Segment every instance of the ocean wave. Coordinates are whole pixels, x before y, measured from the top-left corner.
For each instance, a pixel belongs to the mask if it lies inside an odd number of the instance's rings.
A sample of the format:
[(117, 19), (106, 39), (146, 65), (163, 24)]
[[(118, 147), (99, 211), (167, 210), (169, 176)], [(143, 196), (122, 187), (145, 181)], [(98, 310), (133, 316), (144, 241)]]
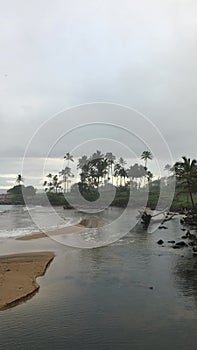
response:
[(30, 235), (33, 233), (41, 231), (49, 232), (54, 230), (58, 229), (75, 225), (79, 223), (79, 220), (77, 220), (74, 218), (68, 218), (67, 222), (63, 224), (51, 225), (43, 225), (39, 227), (33, 226), (26, 227), (13, 229), (9, 230), (0, 230), (0, 239), (5, 238), (15, 238)]
[(39, 230), (35, 228), (30, 227), (28, 228), (19, 228), (11, 230), (0, 230), (0, 239), (5, 238), (16, 238), (22, 236), (24, 236), (32, 234), (33, 232), (37, 232)]

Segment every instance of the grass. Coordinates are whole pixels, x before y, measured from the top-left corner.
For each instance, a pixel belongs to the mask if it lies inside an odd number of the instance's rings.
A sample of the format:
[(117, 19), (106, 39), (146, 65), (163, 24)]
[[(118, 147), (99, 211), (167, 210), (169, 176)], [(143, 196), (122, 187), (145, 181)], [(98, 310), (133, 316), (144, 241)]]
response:
[[(145, 191), (135, 192), (130, 192), (128, 188), (121, 187), (116, 189), (116, 194), (110, 205), (117, 207), (127, 207), (128, 203), (134, 207), (144, 206), (146, 205), (154, 209), (157, 205), (160, 193), (158, 189), (151, 189), (148, 195)], [(45, 193), (39, 193), (33, 196), (27, 197), (26, 203), (34, 205), (48, 205), (49, 201), (53, 206), (65, 206), (70, 207), (69, 202), (79, 204), (79, 198), (77, 194), (72, 192), (64, 194), (60, 193), (47, 193), (47, 197)], [(188, 209), (192, 207), (191, 202), (189, 196), (185, 193), (181, 193), (175, 192), (174, 198), (171, 205), (171, 210), (178, 210), (184, 208), (188, 208)], [(97, 191), (93, 192), (82, 193), (82, 195), (90, 204), (98, 199), (100, 195)], [(24, 205), (24, 200), (22, 195), (17, 194), (12, 196), (12, 204), (19, 205), (17, 204)], [(102, 192), (102, 203), (108, 203), (111, 196), (111, 192)], [(164, 207), (170, 204), (168, 194), (162, 198), (162, 203)], [(197, 205), (197, 193), (193, 194), (194, 201)]]

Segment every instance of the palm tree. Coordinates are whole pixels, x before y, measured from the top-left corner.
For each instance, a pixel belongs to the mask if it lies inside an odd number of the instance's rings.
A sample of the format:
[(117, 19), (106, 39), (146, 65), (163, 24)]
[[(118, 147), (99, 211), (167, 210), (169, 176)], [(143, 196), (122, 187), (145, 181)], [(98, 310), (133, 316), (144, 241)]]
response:
[(185, 183), (192, 205), (193, 209), (195, 209), (195, 205), (192, 193), (192, 188), (197, 177), (197, 162), (194, 158), (191, 162), (190, 158), (188, 158), (184, 156), (183, 158), (182, 156), (183, 161), (181, 162), (176, 162), (174, 166), (175, 173), (177, 180), (181, 180), (180, 181), (183, 186)]
[(89, 158), (85, 155), (82, 156), (82, 157), (78, 159), (77, 169), (81, 169), (81, 171), (79, 175), (80, 175), (81, 181), (84, 184), (88, 178), (89, 171), (90, 165)]
[(148, 183), (152, 181), (153, 176), (152, 172), (148, 171), (147, 172), (147, 177)]
[(168, 171), (168, 175), (170, 173), (172, 166), (170, 164), (166, 164), (164, 168), (164, 171)]
[(88, 162), (88, 157), (85, 155), (82, 156), (82, 157), (78, 159), (77, 169), (79, 169), (83, 170), (83, 168)]
[(22, 182), (24, 182), (24, 180), (21, 174), (18, 174), (16, 179), (16, 183), (19, 185), (21, 185)]
[(44, 182), (43, 186), (46, 187), (44, 186), (48, 186), (47, 190), (45, 187), (45, 191), (47, 191), (49, 189), (50, 192), (54, 189), (52, 181), (53, 176), (50, 172), (46, 177), (50, 180)]
[(87, 182), (89, 176), (90, 166), (88, 165), (90, 165), (89, 161), (88, 163), (84, 164), (82, 168), (82, 172), (80, 174), (81, 182), (83, 183)]
[(126, 165), (128, 163), (122, 158), (124, 157), (120, 157), (119, 160), (119, 164), (122, 166)]
[(116, 184), (118, 187), (118, 182), (121, 166), (119, 163), (116, 163), (114, 167), (114, 175), (116, 178)]
[[(127, 171), (125, 169), (121, 164), (122, 164), (123, 164), (123, 163), (122, 161), (120, 165), (120, 163), (118, 162), (117, 162), (114, 167), (114, 175), (117, 179), (117, 187), (118, 185), (118, 179), (120, 179), (120, 186), (122, 186), (122, 179), (124, 179), (124, 185), (125, 183), (125, 178), (128, 177)], [(124, 165), (125, 164), (127, 163), (124, 163)]]
[(121, 186), (122, 184), (122, 177), (124, 180), (124, 187), (125, 185), (125, 178), (127, 177), (128, 179), (128, 175), (127, 172), (124, 167), (121, 167), (119, 173), (119, 174), (121, 181)]
[(147, 170), (147, 165), (148, 159), (151, 160), (153, 159), (153, 157), (150, 151), (146, 150), (147, 151), (143, 151), (141, 155), (141, 159), (145, 161), (145, 165), (144, 166), (145, 170)]
[(130, 166), (130, 167), (127, 171), (127, 173), (130, 179), (130, 183), (132, 183), (135, 178), (136, 180), (136, 188), (137, 186), (137, 179), (140, 179), (138, 187), (140, 188), (141, 183), (141, 179), (146, 176), (146, 172), (143, 166), (136, 163), (135, 164)]
[(69, 167), (69, 161), (75, 162), (74, 161), (73, 157), (68, 151), (64, 157), (65, 160), (66, 158), (67, 162), (67, 166)]
[(62, 182), (65, 184), (64, 188), (64, 192), (68, 192), (68, 186), (69, 178), (72, 177), (73, 177), (73, 175), (71, 171), (71, 168), (67, 166), (59, 172), (59, 175), (62, 176), (63, 180)]
[(58, 191), (58, 189), (61, 189), (61, 181), (59, 181), (59, 178), (57, 174), (54, 175), (50, 173), (46, 176), (49, 180), (45, 180), (43, 184), (43, 185), (45, 188), (46, 193), (48, 191), (50, 192), (54, 191), (56, 194)]
[(115, 162), (116, 156), (112, 154), (114, 153), (111, 152), (107, 152), (105, 156), (105, 158), (106, 158), (109, 165), (108, 177), (111, 172), (112, 185), (113, 183), (113, 174), (112, 176), (113, 172), (113, 165)]
[(58, 189), (62, 188), (61, 187), (61, 181), (60, 183), (59, 178), (57, 174), (53, 176), (53, 186), (56, 194), (58, 191)]
[(100, 153), (102, 152), (98, 150), (95, 152), (94, 152), (90, 158), (91, 162), (93, 160), (98, 160), (102, 158), (104, 158), (104, 154)]
[[(89, 167), (89, 182), (91, 182), (91, 185), (98, 187), (100, 183), (103, 183), (103, 181), (107, 174), (107, 171), (108, 163), (106, 158), (104, 158), (104, 154), (100, 153), (102, 152), (98, 150), (92, 154), (89, 159), (88, 165)], [(101, 178), (101, 182), (100, 180)]]
[(106, 158), (101, 158), (97, 163), (97, 171), (98, 183), (100, 182), (100, 178), (102, 179), (102, 183), (103, 183), (103, 179), (105, 179), (105, 178), (108, 173), (107, 169), (108, 167), (108, 162)]

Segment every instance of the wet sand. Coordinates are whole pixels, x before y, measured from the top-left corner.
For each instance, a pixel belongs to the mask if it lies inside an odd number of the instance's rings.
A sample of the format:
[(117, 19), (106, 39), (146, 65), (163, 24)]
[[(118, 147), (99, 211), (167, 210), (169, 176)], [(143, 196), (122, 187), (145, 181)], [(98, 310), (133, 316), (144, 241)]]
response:
[(54, 259), (55, 255), (53, 252), (34, 252), (30, 253), (24, 253), (0, 256), (0, 310), (1, 310), (17, 305), (17, 304), (30, 298), (37, 292), (40, 287), (36, 281), (36, 278), (45, 274), (47, 268), (52, 260)]
[(36, 232), (29, 235), (18, 237), (17, 236), (16, 240), (21, 240), (23, 241), (36, 239), (43, 238), (50, 236), (66, 234), (78, 233), (84, 231), (85, 229), (85, 227), (81, 225), (72, 225), (74, 226), (70, 226), (58, 229), (47, 231), (46, 233), (44, 232)]
[[(14, 306), (32, 297), (38, 291), (40, 287), (36, 281), (36, 278), (44, 275), (49, 264), (53, 259), (55, 255), (53, 252), (32, 252), (22, 253), (0, 256), (0, 311)], [(34, 240), (48, 237), (58, 235), (78, 233), (87, 231), (87, 228), (99, 226), (97, 220), (92, 219), (90, 220), (83, 219), (82, 223), (44, 232), (35, 232), (29, 235), (18, 237), (11, 242), (11, 250), (24, 249), (22, 241)], [(37, 242), (33, 245), (35, 250), (43, 245), (44, 251), (46, 247), (46, 241), (40, 240), (38, 248)], [(56, 250), (56, 247), (48, 245), (48, 249)]]

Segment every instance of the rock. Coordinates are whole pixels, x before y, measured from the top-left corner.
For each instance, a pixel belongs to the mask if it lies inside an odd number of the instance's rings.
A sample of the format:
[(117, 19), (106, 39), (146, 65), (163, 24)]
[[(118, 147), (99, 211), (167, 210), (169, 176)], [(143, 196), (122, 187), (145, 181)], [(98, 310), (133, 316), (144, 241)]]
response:
[(173, 245), (172, 248), (175, 249), (181, 249), (182, 247), (181, 246)]
[(187, 239), (188, 237), (185, 235), (180, 238), (184, 239)]
[(162, 225), (157, 228), (161, 229), (168, 229), (166, 226)]
[(184, 241), (180, 241), (176, 243), (176, 245), (183, 246), (188, 246)]
[(195, 246), (197, 244), (194, 242), (189, 242), (188, 245), (191, 246)]
[(157, 244), (161, 245), (165, 242), (161, 239), (157, 241)]
[(148, 288), (151, 290), (153, 290), (153, 287), (151, 286)]
[(177, 243), (173, 240), (169, 240), (168, 243), (175, 244), (173, 243)]
[[(173, 248), (176, 247), (180, 248), (179, 247), (181, 248), (184, 247), (188, 247), (188, 246), (184, 241), (180, 241), (176, 243), (175, 246), (173, 246)], [(176, 249), (176, 248), (175, 248), (175, 249)]]
[(104, 225), (104, 221), (99, 218), (93, 216), (87, 217), (89, 216), (82, 218), (81, 222), (80, 220), (80, 225), (81, 225), (88, 228), (95, 228), (102, 227)]
[(181, 228), (182, 231), (186, 231), (186, 229), (185, 228)]
[(197, 239), (196, 235), (190, 233), (188, 236), (189, 239), (192, 240), (196, 241)]

